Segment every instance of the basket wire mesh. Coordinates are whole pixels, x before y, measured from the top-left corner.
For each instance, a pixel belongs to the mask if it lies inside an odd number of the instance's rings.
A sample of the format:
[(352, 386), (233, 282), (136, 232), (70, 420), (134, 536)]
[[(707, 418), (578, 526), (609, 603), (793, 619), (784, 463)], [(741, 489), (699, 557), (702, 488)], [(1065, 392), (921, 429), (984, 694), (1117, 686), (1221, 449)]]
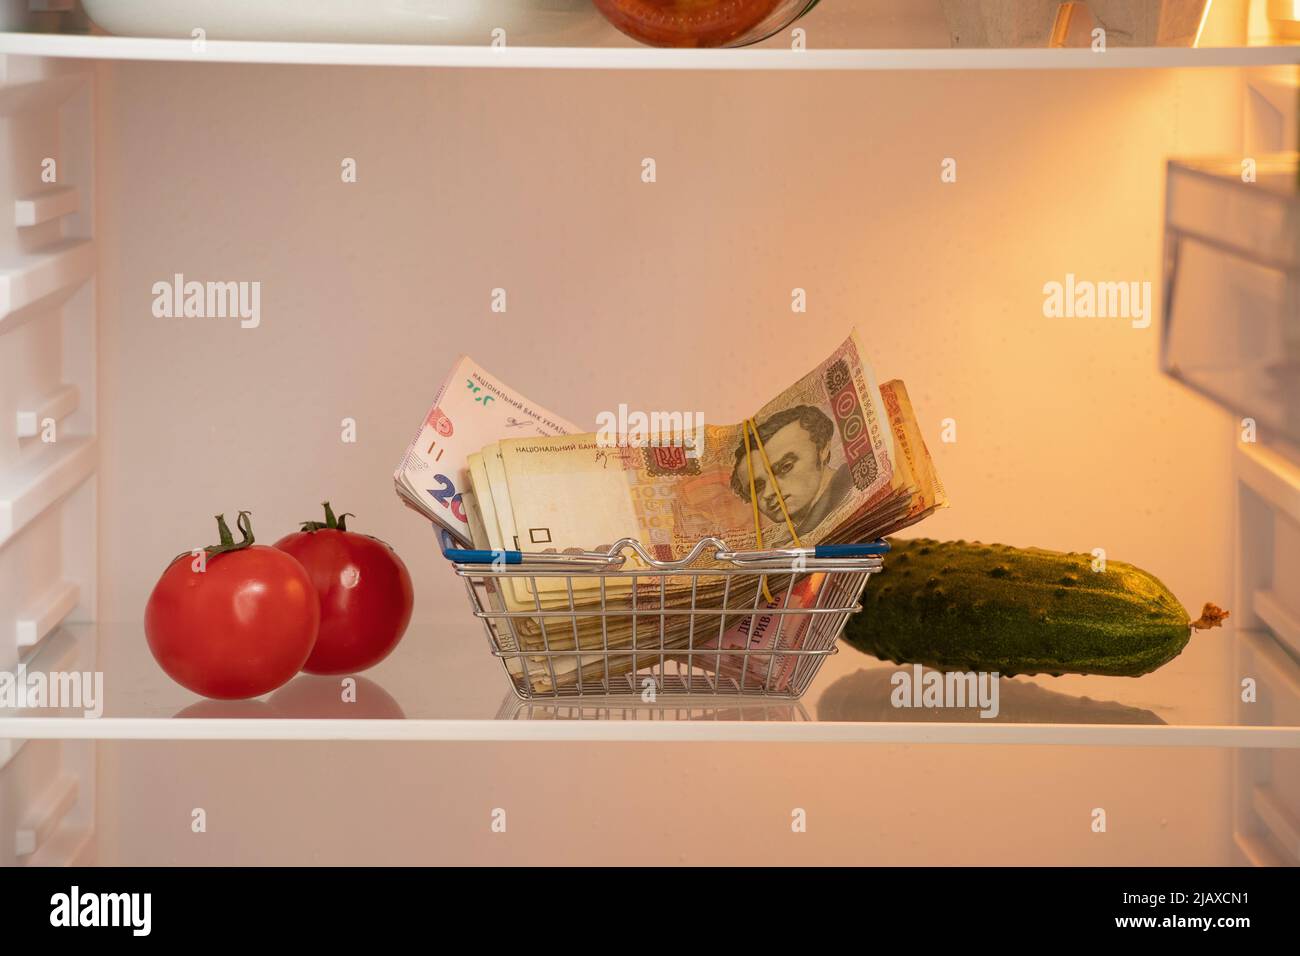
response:
[[(870, 575), (880, 570), (885, 543), (737, 552), (716, 538), (706, 538), (681, 560), (659, 561), (634, 539), (622, 539), (606, 551), (571, 554), (465, 551), (443, 547), (466, 588), (473, 613), (483, 623), (492, 653), (502, 662), (516, 697), (522, 700), (636, 696), (648, 704), (663, 696), (699, 695), (796, 699), (804, 694), (825, 659), (836, 651), (836, 641), (850, 615), (860, 610), (859, 598)], [(630, 569), (627, 551), (636, 556)]]

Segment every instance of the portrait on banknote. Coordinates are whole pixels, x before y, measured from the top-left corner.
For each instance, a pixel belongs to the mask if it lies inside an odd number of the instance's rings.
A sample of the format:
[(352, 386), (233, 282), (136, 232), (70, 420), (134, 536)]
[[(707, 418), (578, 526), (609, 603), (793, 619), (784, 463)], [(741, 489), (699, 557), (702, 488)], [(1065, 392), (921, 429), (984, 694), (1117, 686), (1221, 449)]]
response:
[(802, 535), (814, 530), (853, 493), (853, 480), (848, 463), (833, 455), (835, 427), (827, 415), (812, 405), (803, 404), (784, 409), (756, 423), (766, 462), (751, 434), (748, 456), (743, 436), (734, 453), (731, 488), (747, 505), (751, 500), (750, 465), (753, 469), (753, 487), (759, 510), (770, 522), (784, 526), (783, 504), (797, 533)]

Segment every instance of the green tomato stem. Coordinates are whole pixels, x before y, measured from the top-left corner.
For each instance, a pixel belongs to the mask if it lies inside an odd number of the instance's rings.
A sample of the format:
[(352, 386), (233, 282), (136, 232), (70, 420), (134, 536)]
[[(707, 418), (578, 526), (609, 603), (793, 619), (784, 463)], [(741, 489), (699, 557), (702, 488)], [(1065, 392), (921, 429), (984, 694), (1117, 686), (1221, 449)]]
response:
[(235, 542), (223, 514), (215, 516), (217, 522), (220, 541), (217, 545), (208, 546), (204, 550), (210, 557), (219, 554), (246, 549), (254, 544), (255, 539), (251, 528), (251, 513), (247, 511), (239, 511), (237, 519), (237, 527), (241, 533), (241, 541)]
[(330, 503), (327, 501), (322, 503), (325, 514), (325, 522), (309, 521), (300, 523), (301, 531), (306, 532), (313, 532), (321, 530), (332, 530), (347, 531), (346, 524), (346, 518), (356, 516), (351, 513), (345, 513), (336, 517)]

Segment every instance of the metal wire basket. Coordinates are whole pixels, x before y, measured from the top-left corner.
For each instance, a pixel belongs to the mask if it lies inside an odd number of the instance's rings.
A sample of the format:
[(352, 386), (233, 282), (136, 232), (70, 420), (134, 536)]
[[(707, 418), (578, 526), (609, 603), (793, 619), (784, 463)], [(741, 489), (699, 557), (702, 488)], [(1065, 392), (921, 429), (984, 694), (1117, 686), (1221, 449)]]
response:
[(806, 690), (826, 657), (835, 653), (837, 639), (849, 616), (862, 608), (858, 601), (870, 575), (880, 570), (888, 546), (885, 542), (734, 552), (719, 538), (703, 538), (681, 560), (659, 561), (634, 539), (621, 539), (606, 551), (556, 554), (458, 549), (444, 536), (443, 552), (465, 583), (473, 614), (484, 623), (492, 653), (501, 660), (516, 696), (522, 700), (636, 696), (651, 704), (661, 695), (720, 695), (798, 699)]

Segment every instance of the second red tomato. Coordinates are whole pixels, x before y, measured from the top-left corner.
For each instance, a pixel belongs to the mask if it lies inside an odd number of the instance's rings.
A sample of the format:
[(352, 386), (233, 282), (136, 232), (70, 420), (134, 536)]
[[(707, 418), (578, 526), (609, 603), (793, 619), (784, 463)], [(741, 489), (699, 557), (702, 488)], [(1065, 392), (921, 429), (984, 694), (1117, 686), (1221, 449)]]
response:
[(346, 529), (346, 514), (337, 519), (327, 501), (324, 522), (303, 522), (303, 530), (286, 536), (274, 545), (300, 561), (319, 595), (321, 611), (319, 637), (303, 671), (315, 674), (352, 674), (378, 664), (394, 649), (406, 630), (412, 614), (413, 590), (410, 575), (404, 563), (384, 541)]

